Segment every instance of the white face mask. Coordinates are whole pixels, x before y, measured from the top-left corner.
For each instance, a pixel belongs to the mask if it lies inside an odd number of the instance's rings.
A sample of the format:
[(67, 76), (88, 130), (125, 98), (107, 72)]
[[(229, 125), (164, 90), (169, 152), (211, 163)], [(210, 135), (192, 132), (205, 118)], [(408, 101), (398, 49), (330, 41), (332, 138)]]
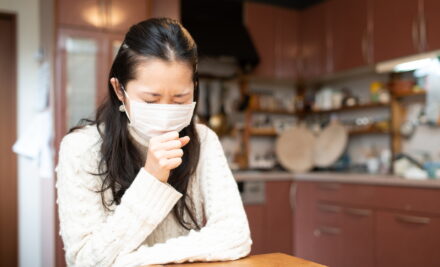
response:
[(172, 131), (176, 131), (179, 132), (190, 124), (196, 103), (195, 101), (190, 104), (152, 104), (133, 100), (129, 98), (127, 92), (123, 89), (124, 93), (130, 101), (130, 116), (126, 110), (126, 114), (130, 122), (129, 125), (129, 129), (130, 133), (137, 142), (144, 145), (148, 145), (149, 140), (153, 137)]

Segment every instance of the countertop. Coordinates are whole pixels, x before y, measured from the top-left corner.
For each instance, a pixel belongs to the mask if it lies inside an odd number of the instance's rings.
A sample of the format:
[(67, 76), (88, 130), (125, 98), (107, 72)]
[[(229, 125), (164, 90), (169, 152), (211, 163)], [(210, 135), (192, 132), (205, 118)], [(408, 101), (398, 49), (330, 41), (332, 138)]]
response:
[(148, 265), (151, 266), (162, 266), (185, 267), (277, 267), (281, 266), (286, 267), (326, 267), (323, 265), (319, 264), (289, 255), (282, 253), (271, 253), (269, 254), (265, 254), (249, 256), (238, 260), (233, 261), (215, 262), (191, 263), (177, 264), (155, 265)]
[(375, 175), (369, 174), (349, 173), (327, 172), (292, 173), (280, 171), (267, 172), (263, 171), (239, 171), (234, 172), (234, 176), (237, 181), (286, 181), (284, 180), (301, 181), (330, 182), (339, 183), (365, 184), (374, 185), (403, 186), (429, 188), (440, 188), (440, 179), (429, 179), (425, 180), (407, 179), (391, 175)]

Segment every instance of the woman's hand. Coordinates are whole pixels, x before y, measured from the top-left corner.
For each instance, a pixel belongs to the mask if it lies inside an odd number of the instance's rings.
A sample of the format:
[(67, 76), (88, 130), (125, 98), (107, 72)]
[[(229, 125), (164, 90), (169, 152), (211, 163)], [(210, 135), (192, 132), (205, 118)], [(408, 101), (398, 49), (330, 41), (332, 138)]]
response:
[(188, 136), (183, 137), (179, 138), (179, 135), (177, 131), (172, 131), (150, 139), (146, 162), (144, 167), (146, 171), (161, 181), (165, 183), (168, 181), (169, 175), (171, 170), (176, 168), (182, 163), (182, 159), (183, 153), (182, 147), (189, 143), (190, 139)]

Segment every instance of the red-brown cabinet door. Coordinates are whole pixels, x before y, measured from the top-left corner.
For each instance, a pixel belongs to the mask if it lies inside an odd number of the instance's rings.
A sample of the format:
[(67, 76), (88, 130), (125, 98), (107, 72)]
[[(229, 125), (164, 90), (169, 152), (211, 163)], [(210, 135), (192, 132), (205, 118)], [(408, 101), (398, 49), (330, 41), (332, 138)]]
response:
[(119, 32), (126, 33), (131, 26), (135, 24), (148, 18), (150, 10), (149, 9), (148, 2), (145, 0), (108, 0), (108, 20), (107, 25), (110, 30), (115, 32)]
[(254, 71), (255, 76), (268, 77), (273, 78), (275, 74), (275, 31), (276, 25), (275, 8), (269, 5), (256, 3), (246, 2), (245, 5), (245, 23), (248, 29), (259, 56), (260, 62)]
[(301, 54), (301, 70), (302, 76), (306, 79), (315, 78), (326, 73), (327, 67), (328, 46), (327, 15), (327, 3), (323, 3), (306, 9), (300, 13), (300, 24)]
[(251, 255), (263, 254), (267, 252), (265, 252), (265, 229), (266, 229), (264, 217), (264, 205), (260, 204), (256, 204), (252, 205), (244, 205), (248, 220), (251, 234), (251, 238), (253, 242), (251, 249)]
[(101, 0), (57, 0), (57, 6), (58, 22), (65, 26), (72, 26), (76, 27), (94, 29), (98, 29), (105, 26), (106, 14), (106, 5), (105, 1)]
[(429, 267), (436, 267), (440, 265), (440, 253), (437, 252), (440, 245), (440, 218), (436, 217), (432, 217), (425, 215), (417, 215), (401, 213), (381, 212), (377, 212), (376, 219), (376, 242), (375, 251), (378, 267), (387, 267), (391, 266), (408, 267), (418, 266)]
[(276, 35), (275, 44), (275, 75), (277, 78), (293, 80), (298, 77), (298, 67), (300, 59), (299, 57), (300, 51), (299, 35), (298, 31), (299, 15), (298, 11), (284, 8), (275, 8), (276, 20), (276, 27), (275, 31)]
[(340, 226), (331, 224), (323, 223), (315, 223), (313, 233), (313, 254), (310, 260), (327, 266), (338, 267), (342, 267), (343, 249), (342, 244), (343, 238), (342, 236), (343, 230)]
[(306, 182), (295, 182), (296, 189), (293, 190), (294, 216), (294, 255), (303, 258), (311, 260), (315, 256), (314, 243), (314, 237), (313, 232), (315, 228), (314, 226), (316, 198), (315, 187), (314, 183)]
[(436, 0), (424, 0), (424, 17), (425, 19), (420, 22), (425, 23), (426, 31), (425, 33), (421, 33), (426, 35), (426, 50), (431, 51), (440, 49), (440, 36), (439, 32), (440, 26), (440, 1)]
[(290, 204), (290, 191), (291, 181), (272, 181), (266, 183), (266, 210), (265, 214), (266, 222), (265, 242), (266, 249), (266, 253), (272, 253), (279, 252), (288, 254), (292, 254), (293, 248), (292, 249), (293, 243), (293, 229), (292, 210)]
[(421, 51), (419, 36), (418, 19), (418, 0), (389, 0), (385, 1), (381, 0), (373, 0), (374, 45), (374, 61), (378, 62), (410, 55), (415, 54)]
[(341, 253), (348, 256), (342, 256), (342, 267), (349, 267), (353, 266), (360, 267), (369, 267), (374, 266), (374, 214), (373, 210), (364, 208), (354, 207), (346, 207), (343, 212), (342, 233), (342, 248)]
[(369, 45), (368, 30), (367, 28), (368, 0), (359, 0), (355, 1), (351, 0), (334, 0), (329, 3), (329, 7), (331, 34), (332, 67), (334, 72), (346, 70), (353, 68), (365, 66), (371, 62), (371, 55)]

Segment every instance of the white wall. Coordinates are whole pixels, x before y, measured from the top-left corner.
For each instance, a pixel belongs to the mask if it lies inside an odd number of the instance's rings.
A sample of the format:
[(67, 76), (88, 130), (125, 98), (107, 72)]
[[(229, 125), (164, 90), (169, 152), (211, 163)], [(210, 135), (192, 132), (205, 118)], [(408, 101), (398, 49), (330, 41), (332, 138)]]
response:
[[(36, 99), (36, 91), (38, 67), (38, 63), (35, 58), (40, 42), (39, 38), (40, 32), (39, 24), (40, 20), (38, 0), (0, 0), (0, 11), (3, 12), (13, 13), (17, 15), (17, 35), (18, 53), (17, 57), (18, 61), (17, 80), (17, 116), (18, 120), (17, 125), (17, 131), (18, 135), (26, 130), (26, 126), (31, 122), (34, 117), (35, 113), (33, 109), (33, 99)], [(37, 175), (37, 170), (29, 160), (20, 157), (18, 161), (19, 229), (19, 258), (20, 266), (43, 266), (42, 239), (43, 241), (42, 228), (42, 206), (41, 181)]]

